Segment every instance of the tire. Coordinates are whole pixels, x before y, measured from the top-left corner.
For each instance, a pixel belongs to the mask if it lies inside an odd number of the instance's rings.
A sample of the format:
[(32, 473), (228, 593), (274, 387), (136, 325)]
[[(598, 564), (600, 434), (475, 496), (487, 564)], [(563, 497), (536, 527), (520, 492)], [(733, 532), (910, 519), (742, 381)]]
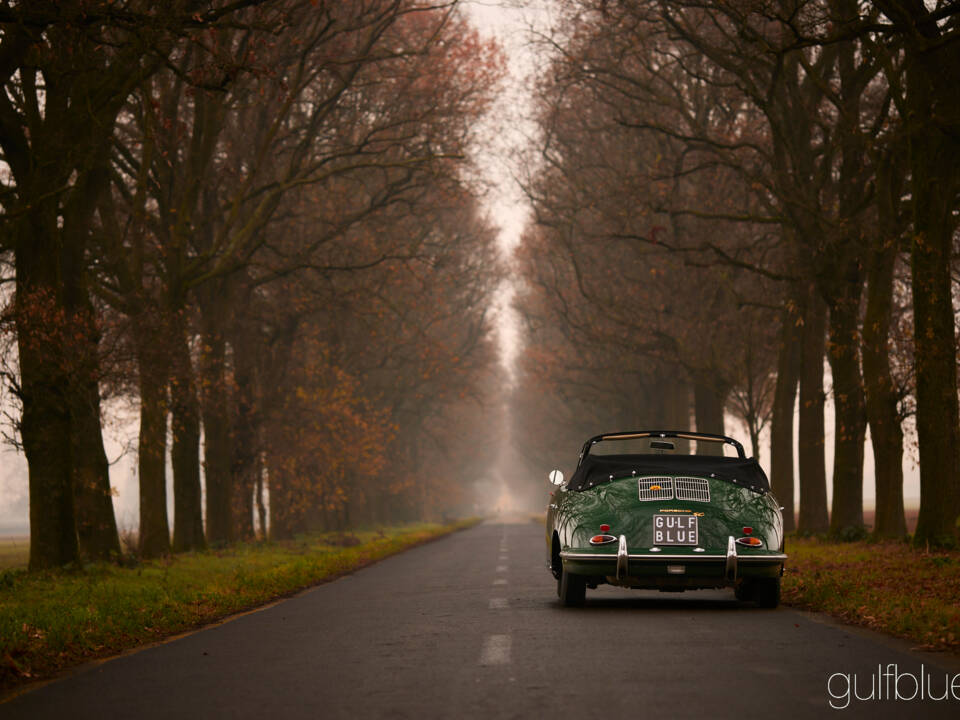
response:
[(754, 581), (753, 595), (753, 599), (760, 608), (773, 609), (779, 606), (781, 594), (781, 582), (779, 577), (775, 578), (762, 578)]
[(561, 604), (568, 607), (579, 607), (583, 605), (585, 601), (586, 585), (586, 578), (583, 576), (571, 574), (561, 569), (561, 574), (558, 584), (558, 592)]
[(741, 580), (734, 588), (734, 594), (737, 600), (742, 602), (747, 601), (752, 601), (754, 598), (754, 590), (752, 584), (746, 580)]

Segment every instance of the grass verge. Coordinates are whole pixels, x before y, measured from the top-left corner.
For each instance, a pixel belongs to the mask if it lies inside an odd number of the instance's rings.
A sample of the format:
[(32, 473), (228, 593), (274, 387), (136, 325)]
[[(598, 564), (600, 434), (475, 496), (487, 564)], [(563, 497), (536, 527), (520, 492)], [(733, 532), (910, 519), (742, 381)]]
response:
[(20, 569), (0, 571), (0, 696), (25, 683), (49, 677), (69, 667), (108, 656), (199, 627), (357, 569), (392, 554), (477, 523), (476, 519), (450, 524), (420, 524), (344, 535), (335, 533), (301, 537), (294, 541), (259, 544), (239, 544), (222, 550), (182, 554), (128, 568), (110, 564), (87, 565), (81, 569), (30, 573)]
[(923, 552), (905, 543), (885, 542), (830, 543), (816, 539), (787, 538), (787, 551), (789, 558), (783, 584), (783, 602), (796, 607), (826, 613), (848, 623), (882, 631), (911, 641), (924, 649), (960, 652), (960, 552)]

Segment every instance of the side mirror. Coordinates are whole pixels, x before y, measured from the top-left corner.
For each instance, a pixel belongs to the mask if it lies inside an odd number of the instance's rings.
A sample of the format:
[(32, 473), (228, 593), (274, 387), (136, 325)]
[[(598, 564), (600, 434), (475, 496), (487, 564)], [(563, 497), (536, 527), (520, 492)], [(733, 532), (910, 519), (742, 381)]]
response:
[(552, 484), (559, 486), (564, 482), (564, 476), (561, 470), (554, 470), (549, 473), (549, 479)]

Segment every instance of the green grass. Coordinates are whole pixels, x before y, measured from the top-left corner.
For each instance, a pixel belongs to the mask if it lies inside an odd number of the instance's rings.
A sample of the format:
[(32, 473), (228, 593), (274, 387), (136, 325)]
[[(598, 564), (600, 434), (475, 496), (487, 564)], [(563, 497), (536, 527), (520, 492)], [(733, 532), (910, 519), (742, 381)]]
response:
[(50, 676), (66, 668), (93, 659), (105, 657), (216, 621), (345, 573), (412, 546), (474, 524), (476, 519), (448, 525), (422, 524), (342, 535), (306, 536), (287, 543), (239, 544), (220, 551), (183, 554), (129, 568), (111, 564), (88, 565), (81, 569), (31, 573), (23, 569), (0, 570), (0, 691)]
[(883, 631), (911, 641), (926, 649), (960, 652), (960, 551), (944, 552), (923, 552), (905, 543), (887, 542), (830, 543), (814, 539), (787, 538), (787, 551), (789, 558), (783, 584), (783, 601), (791, 606), (827, 613), (848, 623)]

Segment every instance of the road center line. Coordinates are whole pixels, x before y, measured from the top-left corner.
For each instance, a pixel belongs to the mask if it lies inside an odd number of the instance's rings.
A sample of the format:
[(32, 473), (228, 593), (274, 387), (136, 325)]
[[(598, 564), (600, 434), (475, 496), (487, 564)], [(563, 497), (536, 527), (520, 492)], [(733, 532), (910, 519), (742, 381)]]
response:
[(480, 665), (501, 665), (510, 663), (511, 639), (511, 635), (490, 635), (485, 638), (479, 662)]
[(494, 580), (493, 584), (494, 586), (503, 585), (507, 585), (508, 581), (504, 578), (499, 578)]
[(497, 565), (496, 568), (496, 572), (499, 573), (503, 573), (507, 572), (507, 568), (508, 569), (506, 565)]
[(493, 610), (496, 609), (506, 609), (508, 606), (508, 600), (505, 598), (491, 598), (489, 602), (489, 609)]

